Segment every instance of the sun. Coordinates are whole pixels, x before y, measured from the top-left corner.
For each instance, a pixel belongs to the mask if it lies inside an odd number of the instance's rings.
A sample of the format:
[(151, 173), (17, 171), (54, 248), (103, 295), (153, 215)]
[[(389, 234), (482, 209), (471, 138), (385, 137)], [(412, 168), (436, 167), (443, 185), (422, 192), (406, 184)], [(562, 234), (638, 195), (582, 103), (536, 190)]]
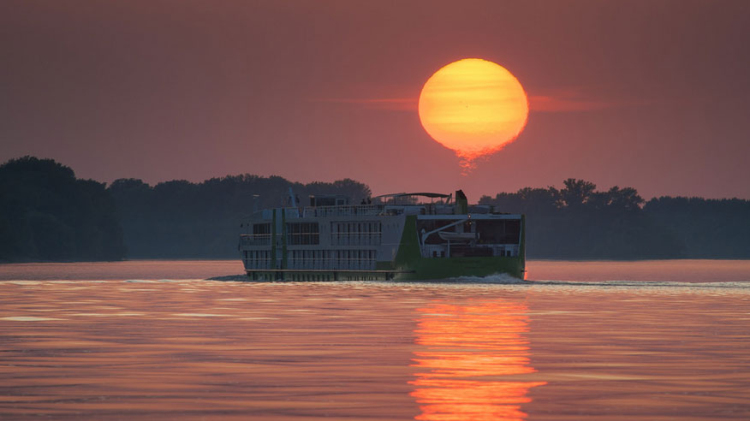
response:
[(493, 62), (476, 58), (468, 58), (451, 63), (441, 68), (427, 80), (421, 92), (419, 100), (419, 116), (423, 127), (432, 138), (444, 146), (455, 151), (462, 161), (461, 165), (467, 169), (472, 168), (474, 159), (496, 152), (517, 138), (526, 125), (529, 110), (527, 96), (519, 81), (505, 68)]

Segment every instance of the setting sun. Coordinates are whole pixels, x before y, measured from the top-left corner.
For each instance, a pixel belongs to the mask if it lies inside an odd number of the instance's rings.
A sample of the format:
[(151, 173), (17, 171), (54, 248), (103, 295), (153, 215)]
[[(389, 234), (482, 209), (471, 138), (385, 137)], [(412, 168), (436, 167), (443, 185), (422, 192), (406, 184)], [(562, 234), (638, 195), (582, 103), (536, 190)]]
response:
[(419, 114), (422, 125), (429, 135), (444, 146), (455, 151), (462, 160), (462, 166), (471, 168), (473, 159), (498, 151), (516, 138), (526, 125), (528, 114), (528, 101), (523, 88), (517, 79), (505, 68), (495, 63), (481, 59), (472, 58), (457, 61), (445, 66), (432, 75), (423, 87), (419, 100)]

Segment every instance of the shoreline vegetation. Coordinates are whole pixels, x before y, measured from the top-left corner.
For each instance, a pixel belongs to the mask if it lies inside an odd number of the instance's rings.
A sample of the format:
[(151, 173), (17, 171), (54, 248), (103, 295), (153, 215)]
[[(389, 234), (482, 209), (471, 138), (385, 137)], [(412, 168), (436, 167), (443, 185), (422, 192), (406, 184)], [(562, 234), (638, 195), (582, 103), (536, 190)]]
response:
[[(264, 177), (248, 174), (208, 179), (199, 183), (177, 180), (150, 185), (138, 179), (119, 179), (109, 184), (76, 178), (72, 169), (52, 160), (27, 156), (7, 161), (0, 168), (0, 262), (12, 263), (184, 259), (238, 259), (237, 238), (239, 224), (255, 210), (278, 206), (287, 197), (290, 186), (301, 199), (313, 194), (345, 194), (357, 202), (371, 195), (368, 185), (349, 179), (332, 182), (295, 183), (278, 176)], [(596, 184), (583, 180), (567, 179), (561, 188), (524, 188), (514, 192), (481, 197), (478, 204), (491, 205), (502, 212), (527, 214), (527, 258), (539, 260), (619, 261), (673, 259), (750, 259), (750, 201), (741, 199), (710, 199), (665, 196), (645, 201), (633, 187), (598, 190)]]

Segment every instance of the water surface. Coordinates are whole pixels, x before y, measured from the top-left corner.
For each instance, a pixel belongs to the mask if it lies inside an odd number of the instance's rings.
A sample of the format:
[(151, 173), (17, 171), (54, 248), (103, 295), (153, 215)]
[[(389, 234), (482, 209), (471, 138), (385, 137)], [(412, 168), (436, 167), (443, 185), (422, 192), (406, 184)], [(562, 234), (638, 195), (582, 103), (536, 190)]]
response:
[(204, 278), (240, 273), (242, 264), (234, 261), (176, 262), (151, 261), (109, 263), (0, 265), (0, 419), (255, 419), (582, 420), (750, 419), (750, 261), (586, 262), (529, 262), (529, 283), (503, 284), (503, 277), (457, 283), (284, 283), (211, 281)]

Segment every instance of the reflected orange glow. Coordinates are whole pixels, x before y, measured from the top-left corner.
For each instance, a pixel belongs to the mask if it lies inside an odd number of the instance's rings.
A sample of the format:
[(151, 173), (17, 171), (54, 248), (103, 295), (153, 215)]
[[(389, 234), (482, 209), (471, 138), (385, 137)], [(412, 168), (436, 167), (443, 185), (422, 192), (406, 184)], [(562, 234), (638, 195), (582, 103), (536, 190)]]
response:
[(476, 58), (459, 60), (440, 69), (425, 83), (419, 98), (419, 117), (424, 128), (433, 139), (455, 152), (462, 160), (462, 166), (470, 168), (474, 159), (497, 151), (516, 138), (526, 125), (529, 109), (527, 97), (519, 81), (505, 68), (492, 62)]
[(416, 353), (413, 366), (426, 370), (416, 374), (417, 379), (410, 383), (417, 387), (411, 394), (419, 403), (422, 414), (414, 418), (420, 420), (520, 420), (526, 417), (520, 405), (532, 401), (527, 395), (529, 388), (546, 384), (541, 382), (497, 380), (497, 376), (522, 375), (536, 372), (530, 364), (528, 340), (523, 335), (528, 332), (528, 319), (524, 305), (495, 301), (473, 306), (461, 306), (438, 304), (418, 311), (423, 312), (415, 332), (418, 344), (427, 347), (426, 351)]

